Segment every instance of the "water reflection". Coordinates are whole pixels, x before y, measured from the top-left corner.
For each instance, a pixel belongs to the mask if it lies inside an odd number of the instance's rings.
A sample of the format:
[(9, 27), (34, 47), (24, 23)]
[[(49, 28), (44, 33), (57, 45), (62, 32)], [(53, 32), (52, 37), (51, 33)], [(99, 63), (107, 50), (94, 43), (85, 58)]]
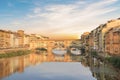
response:
[(87, 57), (86, 59), (85, 57), (81, 59), (83, 59), (81, 62), (84, 66), (89, 67), (92, 73), (93, 77), (97, 78), (97, 80), (120, 80), (119, 73), (120, 75), (119, 69), (117, 72), (116, 69), (111, 66), (109, 65), (111, 64), (108, 64), (104, 61), (97, 60), (96, 58)]
[(65, 55), (65, 57), (60, 56), (56, 56), (56, 57), (53, 55), (49, 55), (47, 56), (43, 54), (42, 55), (38, 54), (34, 54), (34, 53), (29, 55), (17, 57), (4, 59), (0, 59), (0, 78), (1, 78), (11, 75), (12, 73), (19, 72), (19, 73), (23, 72), (25, 68), (31, 66), (29, 65), (34, 65), (39, 64), (43, 62), (49, 62), (60, 61), (64, 62), (63, 61), (67, 62), (65, 61), (71, 61), (69, 56)]
[[(38, 54), (32, 53), (34, 54), (31, 54), (24, 56), (17, 57), (4, 59), (0, 59), (0, 80), (118, 80), (120, 79), (119, 74), (120, 73), (115, 72), (115, 70), (113, 68), (109, 67), (109, 65), (99, 60), (94, 59), (89, 57), (90, 58), (86, 58), (83, 56), (72, 56), (68, 54), (65, 54), (65, 56), (58, 56), (51, 54), (48, 55), (44, 54)], [(65, 63), (66, 62), (68, 63)]]

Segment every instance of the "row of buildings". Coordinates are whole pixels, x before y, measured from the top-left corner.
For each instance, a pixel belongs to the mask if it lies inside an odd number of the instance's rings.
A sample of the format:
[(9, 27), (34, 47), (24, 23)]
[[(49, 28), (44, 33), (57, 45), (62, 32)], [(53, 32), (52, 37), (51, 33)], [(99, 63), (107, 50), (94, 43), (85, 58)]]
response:
[(29, 35), (25, 34), (23, 30), (19, 30), (16, 32), (8, 31), (4, 30), (0, 30), (0, 49), (13, 48), (29, 48), (27, 47), (32, 48), (34, 48), (39, 46), (40, 44), (39, 45), (40, 41), (41, 40), (45, 40), (50, 38), (43, 36), (36, 34), (31, 34)]
[(95, 29), (90, 32), (86, 32), (81, 35), (81, 39), (83, 47), (85, 47), (86, 51), (95, 50), (100, 53), (106, 53), (112, 55), (120, 55), (120, 18), (119, 18), (115, 20), (111, 20), (104, 24), (102, 24)]

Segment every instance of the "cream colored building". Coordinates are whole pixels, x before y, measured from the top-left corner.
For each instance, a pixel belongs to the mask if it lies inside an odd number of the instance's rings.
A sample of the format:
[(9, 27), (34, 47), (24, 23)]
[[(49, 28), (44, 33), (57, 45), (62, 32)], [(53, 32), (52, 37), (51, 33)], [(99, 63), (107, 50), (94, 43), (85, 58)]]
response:
[(38, 34), (31, 34), (30, 37), (30, 49), (34, 49), (38, 47), (45, 47), (46, 45), (44, 40), (50, 39), (47, 37), (45, 37)]
[(7, 31), (3, 30), (0, 30), (0, 47), (1, 49), (6, 48), (27, 48), (34, 49), (38, 47), (41, 47), (41, 43), (42, 45), (41, 40), (45, 40), (49, 38), (47, 37), (45, 37), (40, 35), (34, 34), (28, 35), (24, 34), (24, 31), (23, 30), (19, 30), (16, 32)]
[(14, 33), (14, 39), (15, 43), (14, 41), (14, 47), (18, 48), (19, 46), (19, 41), (18, 34), (16, 33)]
[(105, 50), (105, 40), (104, 42), (105, 38), (106, 37), (104, 37), (106, 32), (112, 28), (113, 28), (120, 25), (120, 19), (116, 19), (118, 20), (112, 20), (107, 22), (109, 23), (106, 23), (101, 31), (101, 36), (102, 34), (101, 39), (101, 46), (100, 46), (103, 53)]
[(24, 47), (29, 47), (30, 45), (30, 36), (25, 34), (24, 37)]
[(0, 48), (3, 48), (4, 46), (4, 30), (0, 30)]
[(15, 36), (13, 32), (10, 32), (10, 48), (14, 48), (15, 46)]
[(117, 55), (115, 54), (120, 55), (120, 26), (118, 26), (113, 28), (112, 28), (108, 31), (105, 33), (105, 52), (108, 54), (113, 55)]
[(38, 37), (37, 39), (36, 34), (31, 34), (30, 37), (30, 49), (34, 49), (37, 48), (37, 41)]
[(23, 30), (19, 30), (17, 31), (19, 42), (19, 47), (24, 47), (24, 31)]
[(102, 50), (102, 29), (104, 28), (105, 24), (101, 24), (101, 25), (97, 27), (97, 34), (96, 35), (97, 39), (98, 51), (99, 52), (103, 51)]
[(8, 31), (4, 31), (3, 34), (3, 47), (6, 48), (10, 48), (10, 32)]
[(105, 52), (105, 33), (111, 29), (112, 28), (117, 27), (115, 26), (120, 26), (120, 19), (115, 19), (117, 20), (111, 20), (104, 24), (102, 24), (95, 29), (90, 32), (90, 33), (85, 40), (82, 39), (83, 38), (84, 38), (82, 34), (81, 39), (81, 40), (82, 40), (84, 41), (82, 41), (84, 45), (85, 41), (87, 41), (86, 45), (87, 44), (88, 44), (88, 48), (90, 49), (94, 49), (99, 52)]

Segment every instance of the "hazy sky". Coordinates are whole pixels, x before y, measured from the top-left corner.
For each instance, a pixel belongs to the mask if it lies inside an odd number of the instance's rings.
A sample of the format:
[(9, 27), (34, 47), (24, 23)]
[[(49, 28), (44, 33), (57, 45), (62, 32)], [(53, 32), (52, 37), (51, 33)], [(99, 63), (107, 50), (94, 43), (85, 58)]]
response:
[(15, 31), (19, 29), (25, 30), (26, 33), (35, 33), (44, 35), (49, 36), (62, 38), (61, 37), (67, 38), (68, 35), (71, 36), (77, 37), (81, 35), (83, 32), (90, 31), (97, 27), (99, 25), (105, 23), (109, 20), (119, 18), (120, 16), (120, 0), (0, 0), (0, 29), (5, 29)]

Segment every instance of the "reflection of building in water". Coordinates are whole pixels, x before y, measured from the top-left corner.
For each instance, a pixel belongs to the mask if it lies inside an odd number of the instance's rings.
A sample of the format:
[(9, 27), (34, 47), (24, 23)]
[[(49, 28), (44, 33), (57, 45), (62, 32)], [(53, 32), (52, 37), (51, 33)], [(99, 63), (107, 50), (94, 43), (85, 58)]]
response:
[(23, 72), (24, 70), (24, 58), (20, 57), (18, 59), (18, 65), (19, 63), (18, 68), (18, 72)]
[(21, 57), (17, 57), (5, 59), (0, 59), (0, 78), (1, 78), (11, 75), (12, 73), (19, 72), (23, 72), (25, 67), (29, 66), (29, 61), (28, 61), (30, 57), (29, 56), (25, 57), (27, 56), (19, 56)]
[(0, 79), (1, 79), (12, 74), (16, 72), (20, 72), (20, 73), (24, 71), (25, 68), (31, 65), (40, 64), (42, 62), (49, 62), (60, 61), (65, 62), (69, 61), (67, 62), (71, 61), (70, 55), (67, 54), (62, 57), (62, 59), (59, 55), (59, 57), (54, 55), (51, 50), (53, 49), (50, 47), (48, 49), (47, 55), (45, 54), (41, 54), (43, 53), (39, 54), (31, 53), (31, 54), (23, 56), (16, 57), (4, 59), (0, 59)]
[(52, 52), (52, 48), (50, 47), (48, 47), (48, 51), (47, 58), (48, 63), (50, 61), (54, 61), (54, 57), (55, 58)]
[[(91, 57), (87, 58), (83, 58), (87, 60), (82, 60), (82, 64), (86, 65), (84, 64), (86, 63), (88, 64), (85, 64), (89, 66), (93, 76), (98, 80), (119, 80), (120, 78), (117, 74), (120, 74), (115, 72), (116, 70), (110, 67), (109, 64), (104, 64), (106, 63), (102, 62), (101, 61), (94, 58), (89, 58)], [(112, 75), (112, 76), (111, 77), (111, 75)]]
[[(72, 60), (71, 61), (71, 56), (68, 54), (63, 55), (65, 56), (56, 56), (51, 53), (47, 55), (41, 54), (35, 54), (33, 53), (25, 56), (21, 56), (12, 58), (4, 59), (0, 59), (0, 79), (1, 79), (12, 74), (16, 72), (23, 72), (25, 68), (31, 65), (39, 64), (43, 62), (52, 62), (56, 61), (60, 62), (58, 61), (63, 62), (71, 62)], [(93, 76), (99, 80), (119, 80), (119, 76), (118, 75), (114, 74), (114, 71), (109, 69), (108, 71), (109, 65), (105, 64), (99, 60), (97, 60), (89, 57), (87, 58), (83, 58), (81, 63), (85, 66), (87, 66), (85, 67), (89, 66)], [(51, 48), (49, 48), (49, 51), (51, 51)], [(115, 77), (117, 76), (117, 78)], [(108, 72), (109, 71), (111, 72)]]
[(55, 57), (55, 61), (63, 61), (64, 60), (64, 56), (60, 56), (56, 55)]
[(64, 62), (68, 62), (71, 61), (71, 58), (69, 54), (65, 54), (64, 57)]
[(88, 67), (88, 63), (87, 59), (86, 59), (82, 57), (81, 60), (82, 58), (81, 63), (81, 64), (85, 66), (86, 67)]
[(64, 56), (59, 55), (55, 55), (54, 60), (58, 62), (71, 62), (72, 61), (70, 55), (69, 54), (65, 54)]
[(7, 76), (9, 76), (11, 74), (10, 67), (10, 62), (7, 58), (4, 62), (4, 58), (3, 60), (0, 60), (0, 78)]

